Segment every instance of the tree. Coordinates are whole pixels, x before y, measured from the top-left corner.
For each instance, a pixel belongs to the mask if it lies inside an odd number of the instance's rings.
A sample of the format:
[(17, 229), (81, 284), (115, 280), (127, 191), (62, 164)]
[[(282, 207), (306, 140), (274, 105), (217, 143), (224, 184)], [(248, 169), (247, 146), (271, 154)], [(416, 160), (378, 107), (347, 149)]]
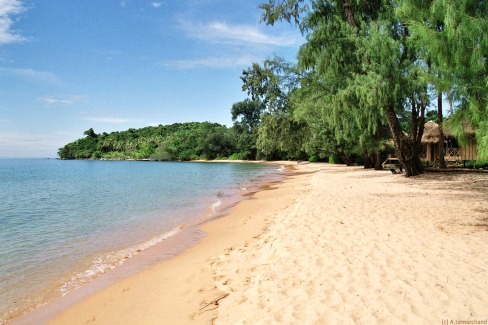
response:
[(460, 138), (464, 137), (463, 127), (467, 121), (475, 128), (478, 145), (478, 153), (480, 157), (488, 157), (488, 37), (488, 5), (486, 1), (461, 0), (405, 0), (398, 3), (397, 14), (409, 27), (415, 37), (413, 39), (419, 49), (424, 49), (420, 53), (430, 68), (427, 72), (427, 77), (437, 90), (440, 98), (442, 92), (446, 92), (450, 101), (457, 103), (457, 108), (451, 119), (452, 130)]
[(258, 101), (264, 108), (261, 118), (258, 130), (257, 141), (258, 157), (261, 153), (266, 159), (302, 159), (304, 155), (303, 145), (306, 140), (307, 128), (306, 124), (296, 119), (293, 112), (296, 108), (296, 103), (293, 102), (293, 93), (298, 89), (299, 83), (299, 77), (295, 66), (281, 58), (277, 57), (265, 60), (262, 65), (254, 62), (251, 67), (243, 71), (241, 78), (243, 82), (243, 91), (247, 91), (253, 101)]
[[(339, 61), (343, 62), (355, 59), (350, 56), (355, 45), (348, 37), (337, 37), (338, 33), (344, 33), (338, 24), (334, 26), (328, 26), (328, 33), (314, 32), (309, 35), (309, 40), (300, 50), (298, 55), (299, 65), (303, 69), (300, 89), (297, 93), (300, 97), (296, 101), (298, 107), (295, 114), (312, 126), (312, 133), (330, 134), (331, 139), (322, 139), (328, 143), (319, 145), (322, 152), (326, 147), (329, 152), (339, 157), (348, 165), (353, 163), (352, 156), (362, 156), (365, 167), (374, 167), (381, 170), (381, 161), (380, 154), (385, 148), (385, 137), (389, 135), (384, 128), (385, 124), (379, 110), (371, 108), (370, 92), (366, 91), (362, 95), (361, 82), (355, 84), (343, 76), (352, 75), (357, 68), (352, 65), (332, 65), (327, 62)], [(319, 44), (327, 44), (327, 49), (319, 49), (320, 53), (316, 53)], [(346, 34), (350, 32), (346, 22)], [(319, 128), (327, 129), (326, 133)]]
[(260, 117), (265, 108), (263, 104), (259, 100), (255, 100), (245, 99), (244, 101), (238, 102), (233, 104), (231, 111), (231, 117), (234, 122), (239, 124), (250, 131), (254, 129), (259, 125), (260, 121)]
[(293, 103), (290, 102), (290, 94), (299, 86), (299, 76), (295, 66), (279, 57), (276, 57), (272, 59), (268, 59), (263, 62), (262, 66), (257, 63), (253, 63), (251, 67), (242, 72), (241, 79), (243, 82), (242, 90), (247, 92), (253, 100), (259, 100), (270, 113), (275, 112), (285, 112), (292, 109)]
[(94, 132), (93, 128), (92, 128), (88, 129), (88, 130), (84, 132), (84, 136), (85, 135), (90, 138), (96, 138), (99, 136)]
[(233, 103), (231, 111), (231, 116), (234, 123), (233, 129), (236, 134), (237, 142), (237, 149), (239, 152), (239, 159), (256, 159), (257, 153), (256, 145), (258, 134), (258, 127), (260, 123), (260, 115), (264, 112), (265, 108), (264, 104), (259, 100), (244, 99), (244, 101)]
[[(307, 41), (299, 51), (299, 67), (303, 70), (316, 72), (323, 86), (323, 103), (329, 106), (325, 113), (342, 117), (345, 112), (351, 113), (361, 127), (370, 130), (372, 134), (377, 134), (384, 119), (387, 123), (394, 141), (398, 157), (406, 171), (406, 176), (413, 176), (422, 173), (422, 167), (419, 155), (419, 145), (423, 130), (423, 123), (417, 123), (422, 118), (426, 105), (422, 103), (426, 86), (420, 78), (406, 79), (414, 73), (415, 56), (408, 45), (408, 31), (399, 22), (394, 13), (395, 5), (390, 1), (375, 0), (367, 1), (310, 1), (311, 9), (304, 0), (287, 0), (277, 1), (272, 0), (260, 7), (264, 10), (263, 19), (270, 25), (279, 20), (294, 21), (306, 35)], [(414, 132), (407, 136), (402, 131), (399, 115), (412, 108), (410, 127)]]
[(296, 159), (301, 160), (305, 158), (304, 144), (309, 135), (308, 128), (306, 124), (295, 119), (292, 113), (286, 112), (281, 112), (269, 113), (269, 112), (262, 115), (262, 122), (258, 131), (257, 147), (266, 159), (270, 160), (283, 159)]

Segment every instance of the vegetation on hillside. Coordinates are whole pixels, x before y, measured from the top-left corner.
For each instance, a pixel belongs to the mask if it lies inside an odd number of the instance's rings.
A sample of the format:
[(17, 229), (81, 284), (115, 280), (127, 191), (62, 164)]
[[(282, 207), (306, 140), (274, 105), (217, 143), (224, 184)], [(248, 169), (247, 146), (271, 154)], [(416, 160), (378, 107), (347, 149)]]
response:
[(59, 149), (58, 154), (61, 159), (146, 159), (164, 161), (202, 159), (212, 159), (231, 156), (236, 150), (235, 136), (233, 130), (219, 124), (207, 122), (203, 123), (191, 122), (193, 123), (174, 124), (165, 126), (149, 127), (118, 132), (96, 134), (92, 128), (84, 132), (85, 137), (70, 143)]

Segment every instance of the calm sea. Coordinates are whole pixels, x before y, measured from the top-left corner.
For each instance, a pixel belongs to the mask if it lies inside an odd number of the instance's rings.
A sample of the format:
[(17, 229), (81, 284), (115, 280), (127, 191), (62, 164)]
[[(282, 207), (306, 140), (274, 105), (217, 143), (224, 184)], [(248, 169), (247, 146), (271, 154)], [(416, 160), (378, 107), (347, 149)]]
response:
[(61, 296), (117, 266), (127, 259), (179, 233), (185, 226), (197, 224), (216, 215), (221, 208), (247, 190), (268, 179), (279, 177), (276, 168), (268, 165), (237, 163), (191, 163), (115, 161), (67, 161), (51, 159), (0, 159), (0, 323), (24, 310), (37, 306), (50, 297)]

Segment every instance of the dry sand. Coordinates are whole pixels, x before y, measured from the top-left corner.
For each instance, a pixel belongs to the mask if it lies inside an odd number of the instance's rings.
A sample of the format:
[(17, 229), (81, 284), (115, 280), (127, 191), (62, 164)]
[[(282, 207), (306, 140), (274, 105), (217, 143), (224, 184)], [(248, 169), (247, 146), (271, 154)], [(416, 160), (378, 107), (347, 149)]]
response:
[(389, 173), (323, 164), (297, 164), (294, 176), (271, 189), (257, 193), (255, 199), (242, 202), (229, 215), (203, 226), (209, 235), (200, 243), (180, 255), (107, 288), (69, 309), (50, 324), (346, 324), (453, 324), (457, 321), (487, 321), (488, 314), (488, 174), (427, 174), (411, 179)]

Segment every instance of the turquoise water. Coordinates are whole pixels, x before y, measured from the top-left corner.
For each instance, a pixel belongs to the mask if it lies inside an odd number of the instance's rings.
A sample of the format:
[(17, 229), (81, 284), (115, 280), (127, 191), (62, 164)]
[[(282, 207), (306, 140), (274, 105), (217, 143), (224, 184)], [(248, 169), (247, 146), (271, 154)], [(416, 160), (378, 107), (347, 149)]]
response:
[(223, 202), (234, 199), (238, 195), (267, 178), (276, 177), (276, 168), (258, 164), (147, 162), (121, 161), (68, 161), (48, 159), (0, 159), (0, 322), (22, 311), (43, 303), (48, 297), (65, 294), (120, 264), (126, 259), (176, 234), (186, 225), (197, 224), (215, 215)]

